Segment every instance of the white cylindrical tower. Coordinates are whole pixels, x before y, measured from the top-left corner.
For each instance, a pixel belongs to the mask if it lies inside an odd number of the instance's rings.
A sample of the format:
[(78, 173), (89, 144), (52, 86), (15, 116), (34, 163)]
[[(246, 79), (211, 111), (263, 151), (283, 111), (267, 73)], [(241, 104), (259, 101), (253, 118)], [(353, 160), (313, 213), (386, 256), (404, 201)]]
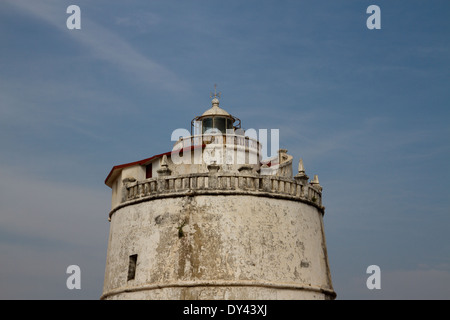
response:
[(272, 161), (261, 162), (259, 142), (239, 134), (240, 121), (219, 107), (219, 102), (215, 93), (212, 108), (193, 120), (198, 125), (190, 137), (181, 138), (170, 152), (139, 161), (113, 167), (105, 182), (112, 190), (112, 209), (109, 214), (110, 228), (104, 285), (102, 299), (333, 299), (336, 295), (332, 286), (327, 254), (323, 221), (322, 188), (317, 179), (309, 183), (301, 160), (298, 174), (292, 178), (292, 157), (283, 148)]

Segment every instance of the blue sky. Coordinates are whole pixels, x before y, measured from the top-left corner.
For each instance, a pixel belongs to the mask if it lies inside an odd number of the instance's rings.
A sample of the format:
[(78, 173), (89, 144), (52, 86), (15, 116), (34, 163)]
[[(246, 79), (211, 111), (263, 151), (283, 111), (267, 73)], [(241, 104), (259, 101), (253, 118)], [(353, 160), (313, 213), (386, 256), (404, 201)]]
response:
[[(363, 1), (359, 0), (297, 1), (50, 1), (0, 1), (0, 299), (97, 299), (101, 296), (109, 227), (107, 217), (110, 205), (110, 190), (103, 183), (112, 166), (138, 160), (171, 150), (170, 135), (175, 128), (189, 128), (191, 119), (210, 107), (209, 93), (215, 82), (222, 93), (221, 106), (242, 120), (243, 128), (280, 129), (280, 146), (287, 149), (297, 162), (302, 156), (309, 177), (317, 173), (324, 189), (325, 227), (333, 283), (339, 299), (450, 299), (450, 293), (450, 143), (450, 89), (450, 3), (446, 1)], [(79, 264), (82, 275), (82, 290), (68, 290), (65, 285), (67, 265)], [(382, 290), (368, 290), (366, 268), (373, 263), (381, 267)], [(372, 3), (381, 7), (381, 30), (368, 30), (366, 9)], [(66, 7), (76, 3), (81, 9), (81, 30), (68, 30)]]

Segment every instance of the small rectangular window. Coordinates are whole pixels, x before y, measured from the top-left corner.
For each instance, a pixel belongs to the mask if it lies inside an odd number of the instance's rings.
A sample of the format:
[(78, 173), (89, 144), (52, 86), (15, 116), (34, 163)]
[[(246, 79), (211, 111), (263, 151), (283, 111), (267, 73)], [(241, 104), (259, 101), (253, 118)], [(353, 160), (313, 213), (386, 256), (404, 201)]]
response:
[(136, 270), (137, 258), (138, 255), (136, 254), (129, 256), (129, 264), (127, 281), (134, 279), (135, 277)]
[(152, 178), (152, 164), (150, 164), (146, 166), (146, 179)]

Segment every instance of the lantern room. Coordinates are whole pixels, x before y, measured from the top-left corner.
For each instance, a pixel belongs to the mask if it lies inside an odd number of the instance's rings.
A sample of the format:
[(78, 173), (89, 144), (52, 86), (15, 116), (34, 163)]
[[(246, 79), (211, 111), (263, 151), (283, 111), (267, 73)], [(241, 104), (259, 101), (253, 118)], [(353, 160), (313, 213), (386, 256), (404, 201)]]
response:
[(219, 107), (219, 101), (220, 93), (215, 93), (210, 97), (213, 97), (212, 102), (212, 107), (204, 112), (202, 115), (195, 118), (191, 121), (191, 135), (218, 134), (235, 134), (235, 130), (241, 128), (241, 120), (231, 115), (226, 111)]

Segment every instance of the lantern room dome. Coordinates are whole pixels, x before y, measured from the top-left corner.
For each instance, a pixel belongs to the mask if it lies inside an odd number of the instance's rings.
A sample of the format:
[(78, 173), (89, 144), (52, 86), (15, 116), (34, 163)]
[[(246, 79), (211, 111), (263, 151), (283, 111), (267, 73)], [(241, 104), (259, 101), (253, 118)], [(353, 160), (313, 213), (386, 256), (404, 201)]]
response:
[(226, 116), (230, 117), (231, 116), (228, 112), (223, 109), (219, 107), (219, 100), (216, 98), (215, 97), (212, 101), (212, 107), (204, 112), (202, 115), (202, 117), (207, 116)]

